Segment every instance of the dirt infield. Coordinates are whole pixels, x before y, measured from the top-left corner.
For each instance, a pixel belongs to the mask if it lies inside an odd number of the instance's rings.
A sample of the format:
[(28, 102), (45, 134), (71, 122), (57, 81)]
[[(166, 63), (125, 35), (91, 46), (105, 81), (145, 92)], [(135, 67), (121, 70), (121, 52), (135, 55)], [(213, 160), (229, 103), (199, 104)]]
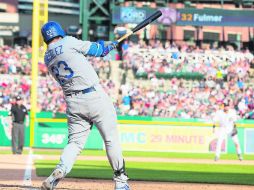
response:
[[(44, 178), (40, 178), (35, 175), (35, 171), (34, 167), (29, 168), (29, 155), (0, 155), (0, 189), (17, 190), (21, 189), (32, 190), (39, 189), (41, 183)], [(254, 186), (232, 185), (226, 185), (204, 184), (177, 183), (163, 182), (152, 182), (134, 181), (130, 181), (130, 185), (133, 190), (199, 190), (253, 190)], [(57, 189), (68, 190), (113, 190), (113, 182), (110, 180), (98, 180), (76, 179), (71, 179), (67, 178), (67, 179), (62, 180)], [(160, 159), (155, 161), (168, 162), (182, 162), (180, 163), (192, 162), (194, 161), (200, 163), (201, 160), (181, 159)], [(94, 159), (100, 160), (107, 159), (104, 157), (86, 157), (82, 156), (77, 159), (89, 160)], [(59, 156), (39, 156), (41, 157), (36, 157), (36, 159), (59, 159)], [(149, 161), (149, 158), (134, 158), (128, 157), (127, 160), (133, 160), (140, 161), (142, 160)], [(245, 161), (240, 164), (253, 164), (254, 166), (254, 161)], [(239, 161), (232, 161), (229, 163), (226, 164), (239, 164)], [(210, 160), (202, 160), (205, 164), (211, 162)], [(31, 176), (29, 180), (29, 170), (31, 171)], [(223, 163), (224, 162), (218, 162), (218, 164)]]

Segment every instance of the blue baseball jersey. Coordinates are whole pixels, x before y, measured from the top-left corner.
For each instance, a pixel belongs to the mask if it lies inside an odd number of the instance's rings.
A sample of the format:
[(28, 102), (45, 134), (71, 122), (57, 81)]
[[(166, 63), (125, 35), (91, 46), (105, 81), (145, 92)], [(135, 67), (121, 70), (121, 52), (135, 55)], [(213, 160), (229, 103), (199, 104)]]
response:
[(91, 64), (87, 61), (86, 55), (91, 45), (91, 41), (83, 41), (76, 38), (69, 36), (67, 36), (62, 39), (56, 42), (49, 45), (44, 57), (45, 64), (46, 64), (50, 73), (61, 86), (64, 93), (69, 93), (74, 91), (81, 90), (88, 88), (95, 85), (99, 83), (99, 78)]

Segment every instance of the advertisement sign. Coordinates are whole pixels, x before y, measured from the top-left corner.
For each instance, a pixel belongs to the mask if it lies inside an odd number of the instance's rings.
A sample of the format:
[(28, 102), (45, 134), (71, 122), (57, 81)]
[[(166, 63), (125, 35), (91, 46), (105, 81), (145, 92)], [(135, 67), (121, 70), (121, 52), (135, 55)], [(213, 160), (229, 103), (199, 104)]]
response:
[[(120, 135), (120, 139), (122, 144), (123, 150), (153, 151), (170, 152), (194, 152), (205, 153), (216, 150), (213, 147), (216, 143), (216, 137), (212, 132), (212, 128), (210, 127), (174, 126), (147, 125), (135, 125), (119, 124)], [(225, 142), (223, 151), (226, 151)]]
[(254, 11), (238, 10), (233, 10), (213, 9), (178, 9), (180, 16), (176, 23), (176, 25), (181, 25), (202, 26), (238, 26), (245, 27), (243, 26), (249, 27), (254, 26)]
[[(112, 20), (113, 24), (117, 24), (128, 23), (137, 24), (141, 22), (151, 15), (156, 11), (156, 9), (146, 8), (126, 7), (117, 7), (113, 9)], [(161, 17), (160, 17), (155, 21), (152, 23), (168, 25), (175, 23), (178, 17), (179, 17), (179, 13), (174, 9), (173, 9), (165, 7), (164, 8), (160, 8), (160, 9), (163, 14)]]
[[(215, 151), (217, 139), (217, 133), (213, 134), (211, 126), (207, 126), (205, 122), (200, 120), (192, 119), (187, 120), (181, 119), (146, 117), (130, 116), (132, 117), (119, 116), (118, 121), (123, 124), (118, 124), (119, 134), (123, 150), (148, 151), (175, 152), (198, 152), (202, 153), (213, 152)], [(34, 147), (39, 148), (64, 148), (68, 140), (68, 127), (65, 119), (60, 121), (60, 120), (52, 118), (51, 114), (39, 113), (45, 118), (37, 118), (39, 122), (35, 126), (35, 140)], [(238, 135), (241, 146), (244, 153), (250, 154), (254, 154), (254, 128), (248, 128), (240, 127), (238, 130)], [(0, 146), (11, 146), (11, 126), (12, 124), (7, 112), (0, 112)], [(94, 126), (89, 135), (84, 149), (101, 149), (105, 148), (100, 134), (97, 128)], [(222, 152), (231, 153), (235, 153), (235, 147), (230, 137), (222, 143)], [(25, 146), (29, 146), (29, 127), (25, 127)], [(239, 122), (242, 124), (248, 125), (248, 127), (253, 127), (253, 120), (246, 120)], [(183, 126), (178, 122), (187, 123)], [(204, 125), (197, 126), (199, 122)], [(166, 124), (163, 122), (168, 122), (171, 124)], [(218, 128), (216, 126), (216, 131), (218, 132)]]
[(119, 14), (120, 20), (125, 23), (137, 23), (141, 22), (146, 18), (147, 18), (148, 14), (147, 16), (147, 11), (146, 11), (143, 9), (138, 9), (134, 7), (122, 7), (118, 10), (120, 11)]
[(34, 133), (36, 137), (35, 139), (34, 146), (38, 148), (62, 148), (67, 144), (68, 136), (68, 132), (67, 128), (52, 128), (38, 127), (38, 125), (35, 129), (35, 133)]
[[(10, 117), (4, 116), (1, 115), (0, 118), (0, 124), (2, 127), (2, 133), (1, 133), (3, 137), (1, 139), (2, 141), (6, 141), (8, 143), (10, 142), (12, 137), (11, 138), (12, 126), (12, 122)], [(5, 144), (4, 142), (3, 144)]]
[[(239, 128), (238, 126), (237, 130), (238, 132), (237, 134), (241, 148), (242, 152), (244, 149), (244, 130), (247, 130), (243, 128)], [(227, 149), (228, 153), (232, 153), (236, 154), (235, 144), (234, 143), (232, 139), (233, 138), (228, 138), (228, 142), (227, 145), (228, 143)]]
[(248, 154), (254, 154), (254, 129), (245, 129), (245, 139), (244, 150), (245, 150), (244, 152)]
[[(11, 117), (8, 116), (8, 112), (0, 112), (0, 146), (10, 146), (11, 144), (12, 135), (11, 137), (12, 126), (12, 122)], [(25, 138), (24, 146), (29, 146), (29, 137), (30, 139), (29, 132), (29, 127), (25, 127)]]
[[(153, 24), (159, 24), (168, 25), (175, 24), (179, 26), (183, 26), (187, 25), (194, 26), (237, 26), (244, 27), (242, 26), (250, 27), (254, 27), (254, 11), (248, 10), (236, 10), (214, 9), (209, 8), (203, 9), (196, 9), (192, 8), (184, 9), (174, 9), (166, 7), (161, 8), (157, 8), (163, 12), (162, 16), (157, 19)], [(158, 9), (154, 9), (146, 7), (141, 8), (131, 7), (116, 7), (113, 9), (112, 20), (113, 24), (124, 24), (122, 23), (138, 24), (139, 23), (149, 16), (154, 13)]]
[[(67, 123), (59, 122), (60, 123), (48, 122), (49, 123), (45, 122), (46, 123), (41, 122), (40, 124), (39, 122), (35, 128), (35, 137), (36, 135), (34, 146), (37, 148), (64, 148), (68, 141), (68, 130)], [(93, 127), (89, 135), (84, 148), (87, 149), (103, 149), (103, 142), (99, 132), (97, 128)]]

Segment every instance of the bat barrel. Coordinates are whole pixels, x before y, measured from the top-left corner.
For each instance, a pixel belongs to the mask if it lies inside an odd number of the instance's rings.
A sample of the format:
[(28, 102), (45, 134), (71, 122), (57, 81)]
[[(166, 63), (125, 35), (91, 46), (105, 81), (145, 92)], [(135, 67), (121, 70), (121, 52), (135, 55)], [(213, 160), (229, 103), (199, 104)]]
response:
[(127, 38), (134, 33), (138, 31), (146, 26), (158, 18), (162, 15), (162, 12), (159, 10), (157, 11), (150, 16), (140, 23), (133, 29), (131, 30), (133, 31), (129, 32), (123, 36), (119, 39), (118, 40), (117, 39), (118, 43)]
[(140, 23), (132, 30), (133, 32), (133, 33), (138, 31), (139, 30), (143, 28), (158, 18), (162, 15), (162, 12), (159, 10), (157, 11), (150, 16)]
[(162, 14), (163, 13), (159, 10), (157, 11), (152, 15), (151, 16), (150, 18), (149, 16), (149, 23), (153, 22), (155, 20), (161, 16)]

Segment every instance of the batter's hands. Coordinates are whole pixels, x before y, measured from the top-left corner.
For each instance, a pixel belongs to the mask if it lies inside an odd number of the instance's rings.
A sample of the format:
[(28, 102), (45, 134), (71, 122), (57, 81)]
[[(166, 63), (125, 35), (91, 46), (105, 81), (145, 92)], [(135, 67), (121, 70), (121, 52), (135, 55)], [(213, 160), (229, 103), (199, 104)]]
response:
[(118, 41), (114, 41), (110, 43), (110, 46), (114, 47), (113, 48), (114, 50), (117, 46), (118, 45)]
[(103, 52), (101, 56), (102, 57), (106, 56), (109, 52), (117, 47), (118, 43), (117, 41), (114, 41), (112, 42), (108, 45), (105, 47), (103, 47)]

